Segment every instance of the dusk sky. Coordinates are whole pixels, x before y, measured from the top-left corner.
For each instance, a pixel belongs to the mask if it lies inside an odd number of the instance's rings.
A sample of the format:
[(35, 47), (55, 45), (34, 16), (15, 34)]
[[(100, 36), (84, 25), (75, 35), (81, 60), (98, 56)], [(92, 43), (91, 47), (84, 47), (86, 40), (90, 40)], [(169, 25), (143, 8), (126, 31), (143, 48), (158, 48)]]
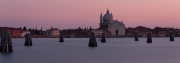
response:
[(153, 28), (157, 26), (164, 27), (169, 27), (180, 28), (180, 0), (0, 0), (0, 27), (5, 27), (3, 26), (12, 27), (21, 27), (25, 26), (28, 28), (36, 28), (40, 29), (42, 26), (43, 30), (45, 30), (49, 28), (53, 27), (61, 29), (78, 28), (79, 26), (83, 28), (86, 26), (87, 27), (98, 28), (99, 26), (100, 14), (102, 11), (103, 15), (105, 14), (108, 7), (109, 7), (109, 11), (112, 12), (114, 20), (118, 19), (119, 21), (123, 20), (123, 23), (124, 21), (126, 27), (146, 26), (147, 27)]

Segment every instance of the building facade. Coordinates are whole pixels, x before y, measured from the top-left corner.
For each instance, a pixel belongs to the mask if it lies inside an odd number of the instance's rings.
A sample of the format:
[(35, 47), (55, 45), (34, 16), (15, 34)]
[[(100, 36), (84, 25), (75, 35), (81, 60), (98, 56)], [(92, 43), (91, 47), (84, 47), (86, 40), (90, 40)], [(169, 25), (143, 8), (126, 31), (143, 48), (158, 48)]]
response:
[(12, 39), (13, 38), (17, 38), (21, 37), (21, 30), (19, 28), (7, 27), (0, 27), (0, 38), (2, 35), (2, 31), (5, 30), (9, 30), (11, 34)]
[(125, 36), (125, 25), (122, 20), (121, 22), (117, 20), (113, 20), (113, 16), (111, 12), (111, 15), (108, 9), (107, 10), (106, 15), (105, 13), (103, 17), (101, 12), (100, 19), (100, 24), (99, 22), (100, 26), (99, 29), (104, 30), (110, 31), (112, 36), (112, 37)]
[(30, 31), (26, 30), (22, 30), (21, 33), (21, 37), (25, 37), (26, 34), (30, 34)]
[[(149, 28), (142, 26), (138, 26), (134, 28), (130, 27), (126, 29), (126, 36), (129, 37), (134, 37), (135, 33), (138, 32), (139, 37), (146, 37), (148, 33), (151, 33), (152, 34), (153, 30)], [(152, 36), (153, 36), (154, 35), (152, 35)]]
[(59, 37), (60, 33), (60, 29), (59, 31), (58, 28), (53, 28), (46, 30), (47, 35), (48, 35), (52, 37)]
[(78, 38), (83, 37), (89, 37), (91, 31), (87, 29), (83, 29), (79, 27), (80, 28), (74, 29), (67, 29), (61, 30), (61, 33), (63, 33), (64, 37), (80, 37)]

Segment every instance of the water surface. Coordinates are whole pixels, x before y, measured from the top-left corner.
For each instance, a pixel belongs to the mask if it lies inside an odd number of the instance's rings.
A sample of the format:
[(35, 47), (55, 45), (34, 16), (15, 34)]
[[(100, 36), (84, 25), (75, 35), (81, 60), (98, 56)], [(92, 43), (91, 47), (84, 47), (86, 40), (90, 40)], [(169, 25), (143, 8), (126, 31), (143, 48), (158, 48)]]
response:
[(180, 38), (175, 38), (175, 42), (171, 42), (170, 43), (169, 38), (153, 38), (153, 43), (149, 44), (146, 43), (146, 38), (139, 38), (140, 41), (134, 41), (134, 38), (107, 38), (107, 42), (106, 43), (102, 43), (98, 41), (98, 39), (97, 38), (98, 46), (96, 47), (88, 47), (88, 38), (64, 38), (65, 42), (61, 43), (60, 43), (58, 38), (33, 38), (33, 46), (24, 46), (24, 43), (25, 39), (23, 38), (13, 38), (13, 46), (14, 52), (12, 53), (0, 53), (0, 63), (180, 63)]

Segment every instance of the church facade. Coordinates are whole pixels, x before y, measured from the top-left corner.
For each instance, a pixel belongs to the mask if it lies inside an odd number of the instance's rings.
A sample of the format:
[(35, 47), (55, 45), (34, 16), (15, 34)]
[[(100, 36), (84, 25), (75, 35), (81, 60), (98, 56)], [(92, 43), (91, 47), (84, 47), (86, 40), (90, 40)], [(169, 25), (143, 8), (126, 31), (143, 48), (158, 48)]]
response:
[(106, 30), (111, 32), (112, 37), (117, 37), (121, 36), (121, 37), (125, 36), (125, 25), (122, 20), (121, 22), (117, 20), (113, 20), (113, 16), (112, 13), (110, 13), (108, 9), (107, 10), (106, 15), (105, 13), (103, 17), (101, 12), (100, 19), (100, 25), (99, 29), (102, 30)]

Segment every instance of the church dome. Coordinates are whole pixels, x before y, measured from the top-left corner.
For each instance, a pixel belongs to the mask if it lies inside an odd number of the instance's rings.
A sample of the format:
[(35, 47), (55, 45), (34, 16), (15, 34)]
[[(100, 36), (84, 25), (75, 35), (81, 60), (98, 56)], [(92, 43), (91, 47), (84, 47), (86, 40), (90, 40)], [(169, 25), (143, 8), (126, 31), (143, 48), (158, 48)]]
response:
[(113, 20), (113, 18), (111, 14), (106, 14), (103, 16), (103, 20), (108, 20), (109, 21)]
[(111, 15), (109, 12), (109, 10), (107, 10), (107, 12), (103, 17), (103, 22), (112, 21), (113, 19), (112, 13)]

